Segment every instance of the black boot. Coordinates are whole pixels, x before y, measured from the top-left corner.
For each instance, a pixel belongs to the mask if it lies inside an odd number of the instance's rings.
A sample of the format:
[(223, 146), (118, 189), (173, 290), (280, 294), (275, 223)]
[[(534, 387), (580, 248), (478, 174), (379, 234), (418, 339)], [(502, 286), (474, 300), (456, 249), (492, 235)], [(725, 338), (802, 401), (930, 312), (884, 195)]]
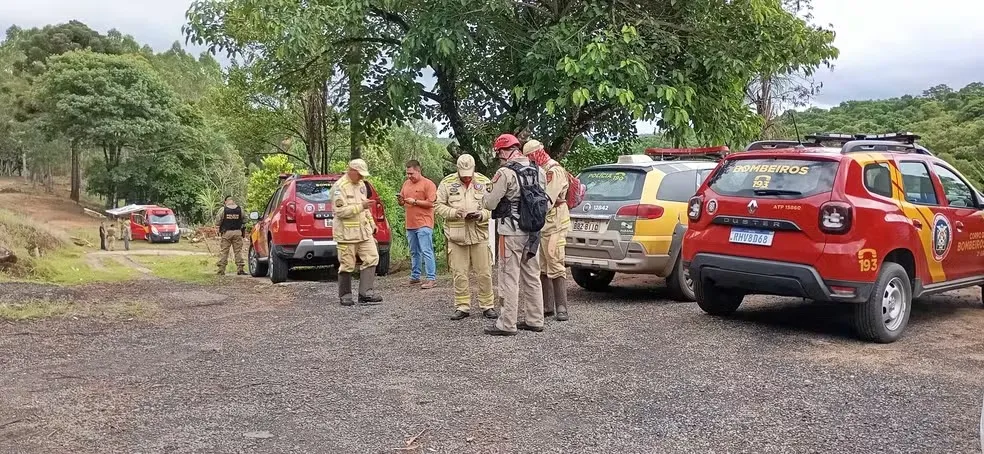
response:
[(382, 302), (382, 298), (372, 292), (376, 275), (376, 266), (362, 269), (359, 280), (359, 294), (358, 301), (360, 305), (375, 305)]
[(344, 273), (340, 272), (338, 275), (338, 290), (341, 306), (353, 306), (355, 303), (352, 293), (352, 278), (351, 273)]
[(551, 317), (554, 313), (554, 288), (546, 274), (540, 274), (540, 285), (543, 289), (543, 317)]
[(569, 318), (567, 304), (567, 292), (566, 277), (561, 277), (550, 280), (553, 288), (554, 299), (556, 306), (556, 321), (567, 321)]

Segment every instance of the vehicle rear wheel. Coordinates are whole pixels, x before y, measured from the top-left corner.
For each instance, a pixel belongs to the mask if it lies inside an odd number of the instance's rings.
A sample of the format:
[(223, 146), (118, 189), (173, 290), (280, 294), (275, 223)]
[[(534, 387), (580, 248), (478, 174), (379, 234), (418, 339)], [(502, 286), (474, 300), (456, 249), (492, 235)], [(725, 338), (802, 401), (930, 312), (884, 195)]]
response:
[(901, 265), (890, 262), (884, 262), (871, 294), (866, 301), (855, 306), (854, 323), (857, 334), (864, 340), (880, 343), (890, 343), (900, 339), (907, 325), (911, 311), (912, 295), (910, 280), (905, 270)]
[(733, 314), (741, 304), (745, 295), (740, 292), (720, 288), (711, 283), (706, 281), (702, 282), (694, 281), (694, 289), (695, 299), (699, 307), (707, 314), (718, 316), (725, 316)]
[(273, 283), (281, 283), (287, 281), (288, 277), (289, 267), (287, 260), (280, 257), (276, 254), (272, 241), (269, 245), (269, 259), (268, 261), (270, 278)]
[(388, 250), (380, 253), (377, 266), (376, 271), (377, 276), (385, 276), (389, 273), (390, 265), (390, 253)]
[(683, 266), (682, 258), (678, 256), (673, 271), (666, 279), (667, 286), (673, 298), (680, 301), (689, 301), (691, 302), (695, 300), (694, 287), (693, 281), (690, 277), (689, 269)]
[(248, 267), (251, 276), (256, 278), (266, 276), (268, 272), (269, 262), (260, 262), (258, 255), (252, 245), (250, 245), (248, 251)]
[(602, 271), (576, 267), (572, 267), (571, 272), (573, 279), (578, 285), (586, 290), (591, 291), (598, 292), (607, 290), (610, 284), (615, 277), (615, 273), (611, 271)]

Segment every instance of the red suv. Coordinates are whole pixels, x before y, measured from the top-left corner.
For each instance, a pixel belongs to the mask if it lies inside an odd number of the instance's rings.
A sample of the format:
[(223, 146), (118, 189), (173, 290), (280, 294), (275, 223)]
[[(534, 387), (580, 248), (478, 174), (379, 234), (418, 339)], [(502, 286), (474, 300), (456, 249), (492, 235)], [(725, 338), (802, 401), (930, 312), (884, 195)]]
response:
[[(305, 266), (327, 266), (338, 267), (337, 244), (332, 238), (332, 223), (333, 219), (330, 189), (342, 174), (329, 175), (283, 175), (281, 185), (274, 193), (263, 213), (250, 212), (250, 219), (257, 220), (251, 231), (248, 263), (250, 274), (254, 277), (269, 275), (274, 283), (285, 282), (290, 267)], [(375, 202), (371, 210), (376, 223), (375, 236), (379, 251), (379, 262), (376, 269), (378, 275), (383, 276), (388, 272), (390, 260), (389, 252), (391, 233), (382, 204), (375, 189), (368, 181), (364, 181), (369, 198)]]
[[(727, 315), (737, 310), (746, 294), (766, 294), (854, 304), (855, 329), (863, 339), (884, 343), (896, 341), (906, 328), (914, 298), (984, 283), (984, 197), (950, 165), (915, 143), (919, 136), (906, 133), (875, 136), (823, 135), (806, 136), (813, 143), (781, 142), (757, 142), (723, 160), (690, 201), (688, 207), (689, 227), (684, 239), (683, 256), (694, 281), (697, 304), (708, 314)], [(826, 147), (831, 141), (841, 146)]]

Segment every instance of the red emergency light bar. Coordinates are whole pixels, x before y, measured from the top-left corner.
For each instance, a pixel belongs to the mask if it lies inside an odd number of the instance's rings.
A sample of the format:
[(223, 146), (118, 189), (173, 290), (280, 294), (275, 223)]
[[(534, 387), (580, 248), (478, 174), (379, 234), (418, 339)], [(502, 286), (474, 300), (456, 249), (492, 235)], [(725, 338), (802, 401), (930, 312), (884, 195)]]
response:
[(657, 160), (672, 160), (677, 159), (703, 157), (721, 159), (729, 153), (730, 149), (726, 146), (715, 146), (713, 147), (689, 148), (649, 148), (645, 150), (645, 154)]

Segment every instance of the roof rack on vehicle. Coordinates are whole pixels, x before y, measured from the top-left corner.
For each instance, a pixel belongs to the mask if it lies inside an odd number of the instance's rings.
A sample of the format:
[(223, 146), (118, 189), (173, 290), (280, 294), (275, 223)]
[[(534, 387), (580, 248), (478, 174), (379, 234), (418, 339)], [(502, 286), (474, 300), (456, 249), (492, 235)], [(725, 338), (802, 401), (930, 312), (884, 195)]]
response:
[(294, 178), (297, 177), (297, 174), (293, 174), (283, 173), (279, 175), (279, 179), (281, 180), (285, 180), (290, 178)]
[(819, 147), (820, 143), (803, 143), (793, 140), (762, 140), (760, 141), (753, 142), (747, 146), (745, 151), (782, 149), (806, 147), (813, 148)]
[(890, 152), (911, 153), (929, 155), (933, 155), (926, 148), (912, 143), (902, 143), (890, 140), (858, 140), (850, 141), (844, 144), (841, 150), (842, 154), (854, 152)]
[(852, 134), (830, 133), (817, 133), (805, 136), (805, 139), (816, 143), (827, 142), (834, 142), (844, 144), (852, 141), (863, 140), (878, 140), (900, 142), (909, 144), (913, 144), (922, 137), (918, 135), (910, 132), (900, 132), (896, 133), (876, 134)]
[(669, 161), (685, 159), (691, 159), (708, 158), (716, 160), (721, 159), (729, 153), (730, 149), (726, 146), (715, 146), (713, 147), (687, 148), (649, 148), (645, 150), (645, 154), (657, 161)]

